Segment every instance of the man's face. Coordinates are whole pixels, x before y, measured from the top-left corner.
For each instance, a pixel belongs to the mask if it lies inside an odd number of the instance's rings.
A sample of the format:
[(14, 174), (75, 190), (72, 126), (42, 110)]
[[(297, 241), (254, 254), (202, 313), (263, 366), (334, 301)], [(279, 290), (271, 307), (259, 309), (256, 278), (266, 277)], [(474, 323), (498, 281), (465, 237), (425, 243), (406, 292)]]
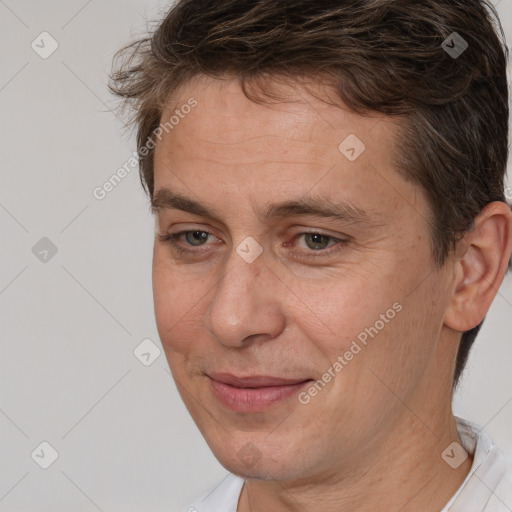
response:
[[(260, 105), (246, 98), (237, 82), (200, 78), (186, 84), (161, 122), (165, 123), (177, 108), (181, 113), (179, 122), (156, 144), (154, 196), (161, 207), (171, 194), (184, 196), (204, 208), (196, 213), (162, 206), (157, 212), (156, 225), (160, 236), (190, 231), (174, 240), (184, 252), (180, 252), (168, 242), (155, 238), (153, 269), (155, 312), (159, 334), (180, 395), (216, 457), (231, 471), (244, 476), (269, 479), (290, 479), (337, 472), (343, 467), (365, 466), (384, 439), (395, 437), (400, 428), (438, 410), (440, 397), (449, 403), (447, 351), (439, 341), (447, 332), (442, 322), (450, 294), (451, 273), (444, 268), (436, 271), (431, 260), (427, 202), (418, 187), (400, 177), (395, 167), (397, 125), (385, 118), (363, 117), (316, 99), (298, 85), (280, 86), (290, 102)], [(310, 206), (338, 208), (340, 215), (335, 217), (306, 212)], [(198, 101), (194, 109), (180, 109), (191, 97)]]

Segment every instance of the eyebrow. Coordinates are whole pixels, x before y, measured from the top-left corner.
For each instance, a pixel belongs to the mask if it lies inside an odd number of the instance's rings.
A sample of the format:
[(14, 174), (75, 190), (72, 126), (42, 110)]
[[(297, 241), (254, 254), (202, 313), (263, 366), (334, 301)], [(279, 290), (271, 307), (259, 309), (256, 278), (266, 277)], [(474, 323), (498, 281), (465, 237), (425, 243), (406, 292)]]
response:
[[(333, 201), (332, 198), (320, 196), (295, 199), (277, 203), (272, 203), (265, 205), (262, 211), (258, 212), (261, 219), (272, 220), (293, 216), (311, 216), (357, 223), (370, 223), (369, 215), (366, 211), (346, 201)], [(176, 209), (222, 222), (221, 217), (216, 211), (186, 196), (173, 192), (166, 188), (161, 188), (154, 195), (151, 201), (151, 209), (154, 214), (166, 209)]]

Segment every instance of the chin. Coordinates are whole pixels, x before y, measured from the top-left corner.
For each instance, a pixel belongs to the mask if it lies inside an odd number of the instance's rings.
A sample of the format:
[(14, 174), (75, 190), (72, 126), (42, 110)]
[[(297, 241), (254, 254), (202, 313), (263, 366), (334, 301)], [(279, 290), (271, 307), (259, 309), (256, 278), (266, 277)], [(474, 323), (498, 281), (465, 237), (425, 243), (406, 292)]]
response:
[(290, 447), (288, 453), (278, 450), (266, 441), (255, 442), (250, 440), (251, 436), (241, 432), (241, 441), (223, 444), (221, 447), (211, 446), (212, 452), (223, 467), (232, 473), (245, 479), (274, 480), (282, 481), (291, 480), (298, 480), (307, 476), (309, 467), (305, 469), (297, 457), (298, 450)]
[[(272, 481), (282, 481), (299, 479), (305, 477), (296, 465), (294, 468), (288, 467), (281, 462), (278, 465), (268, 461), (265, 463), (262, 462), (252, 467), (249, 467), (243, 463), (230, 459), (227, 463), (223, 463), (220, 461), (224, 468), (236, 475), (245, 479), (252, 479)], [(290, 461), (290, 466), (294, 465)]]

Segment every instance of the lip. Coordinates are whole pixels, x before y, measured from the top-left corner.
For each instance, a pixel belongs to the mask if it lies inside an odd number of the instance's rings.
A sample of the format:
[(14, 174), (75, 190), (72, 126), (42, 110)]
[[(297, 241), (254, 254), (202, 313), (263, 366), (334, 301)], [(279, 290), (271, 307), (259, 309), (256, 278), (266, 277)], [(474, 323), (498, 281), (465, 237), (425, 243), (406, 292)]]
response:
[(286, 379), (277, 377), (256, 375), (243, 377), (237, 376), (227, 373), (212, 372), (207, 375), (214, 380), (234, 387), (243, 388), (258, 388), (293, 385), (300, 382), (304, 382), (311, 379), (306, 378)]
[(266, 376), (256, 375), (243, 377), (225, 373), (210, 373), (208, 375), (214, 396), (226, 407), (237, 412), (261, 412), (272, 406), (289, 398), (298, 392), (312, 380), (303, 378), (293, 379), (287, 379), (271, 376)]

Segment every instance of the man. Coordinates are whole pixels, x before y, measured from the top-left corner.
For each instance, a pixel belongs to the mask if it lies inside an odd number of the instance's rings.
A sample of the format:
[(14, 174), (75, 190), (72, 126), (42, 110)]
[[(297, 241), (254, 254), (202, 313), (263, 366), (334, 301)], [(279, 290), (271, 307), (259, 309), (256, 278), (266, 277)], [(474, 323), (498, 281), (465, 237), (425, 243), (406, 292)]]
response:
[(156, 222), (153, 268), (155, 312), (160, 337), (180, 395), (215, 456), (231, 474), (186, 510), (199, 512), (372, 511), (512, 511), (512, 473), (506, 459), (479, 427), (452, 415), (451, 398), (476, 335), (504, 277), (512, 248), (512, 214), (504, 196), (508, 111), (505, 51), (495, 30), (492, 8), (480, 1), (302, 0), (179, 0), (151, 36), (122, 50), (127, 57), (113, 74), (112, 90), (135, 107), (142, 182), (149, 194)]

